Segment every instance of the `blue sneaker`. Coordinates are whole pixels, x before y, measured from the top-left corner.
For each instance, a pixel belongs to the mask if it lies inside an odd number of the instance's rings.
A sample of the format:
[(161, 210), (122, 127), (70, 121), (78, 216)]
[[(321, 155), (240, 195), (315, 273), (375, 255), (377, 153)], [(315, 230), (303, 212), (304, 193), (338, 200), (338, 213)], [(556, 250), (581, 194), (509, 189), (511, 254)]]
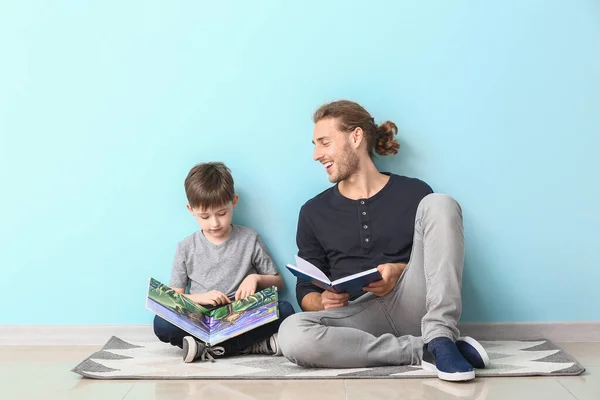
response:
[(481, 344), (474, 339), (468, 336), (459, 338), (456, 342), (456, 346), (461, 354), (474, 368), (481, 369), (485, 368), (490, 365), (490, 359), (486, 351)]
[(423, 350), (422, 369), (436, 373), (439, 378), (446, 381), (465, 381), (475, 379), (475, 373), (471, 365), (460, 353), (456, 345), (451, 339), (444, 337), (439, 337), (432, 340), (428, 343), (424, 345)]

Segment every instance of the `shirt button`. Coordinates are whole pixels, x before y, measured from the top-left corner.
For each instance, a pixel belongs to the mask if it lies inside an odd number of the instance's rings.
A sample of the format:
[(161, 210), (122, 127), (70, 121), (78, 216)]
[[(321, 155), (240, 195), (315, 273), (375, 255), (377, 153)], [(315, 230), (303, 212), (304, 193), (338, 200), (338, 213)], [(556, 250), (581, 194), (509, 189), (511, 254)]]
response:
[(369, 238), (367, 238), (366, 237), (365, 242), (369, 242)]
[(367, 214), (367, 213), (363, 211), (362, 214), (363, 216)]
[(360, 203), (364, 205), (366, 203), (364, 201), (360, 201)]
[(363, 228), (366, 229), (368, 228), (368, 225), (364, 225)]

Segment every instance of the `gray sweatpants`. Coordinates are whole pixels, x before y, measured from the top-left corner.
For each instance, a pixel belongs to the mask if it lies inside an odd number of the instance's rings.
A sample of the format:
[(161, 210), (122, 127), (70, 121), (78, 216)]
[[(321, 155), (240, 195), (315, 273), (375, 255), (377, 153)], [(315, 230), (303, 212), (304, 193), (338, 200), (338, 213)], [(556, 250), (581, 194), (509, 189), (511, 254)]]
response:
[(285, 357), (300, 366), (341, 368), (392, 365), (420, 364), (423, 344), (434, 338), (443, 336), (456, 340), (458, 335), (457, 323), (462, 309), (461, 294), (461, 285), (464, 260), (464, 239), (461, 207), (450, 195), (430, 194), (421, 201), (416, 214), (414, 240), (411, 259), (393, 291), (384, 297), (377, 297), (370, 293), (365, 294), (345, 307), (316, 312), (304, 312), (293, 315), (286, 319), (280, 327), (278, 341)]

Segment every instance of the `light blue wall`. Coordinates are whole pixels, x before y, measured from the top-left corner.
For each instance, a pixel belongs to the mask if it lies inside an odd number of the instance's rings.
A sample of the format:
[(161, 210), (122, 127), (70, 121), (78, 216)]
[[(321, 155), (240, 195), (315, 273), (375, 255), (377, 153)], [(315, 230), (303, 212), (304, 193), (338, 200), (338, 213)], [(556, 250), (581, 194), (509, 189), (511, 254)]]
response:
[(131, 324), (151, 322), (151, 314), (144, 309), (144, 291), (148, 275), (167, 280), (176, 243), (198, 227), (185, 209), (183, 178), (196, 161), (223, 160), (232, 168), (241, 200), (236, 220), (260, 231), (280, 267), (294, 258), (297, 211), (307, 199), (329, 186), (323, 169), (311, 160), (312, 111), (323, 102), (346, 97), (363, 103), (378, 119), (391, 119), (400, 125), (402, 149), (398, 157), (380, 161), (381, 168), (427, 180), (436, 191), (451, 193), (463, 204), (468, 245), (464, 285), (464, 321), (501, 321), (600, 320), (599, 302), (600, 196), (600, 7), (595, 0), (429, 1), (179, 1), (12, 1), (0, 4), (0, 113), (1, 233), (0, 274), (2, 289), (0, 324)]

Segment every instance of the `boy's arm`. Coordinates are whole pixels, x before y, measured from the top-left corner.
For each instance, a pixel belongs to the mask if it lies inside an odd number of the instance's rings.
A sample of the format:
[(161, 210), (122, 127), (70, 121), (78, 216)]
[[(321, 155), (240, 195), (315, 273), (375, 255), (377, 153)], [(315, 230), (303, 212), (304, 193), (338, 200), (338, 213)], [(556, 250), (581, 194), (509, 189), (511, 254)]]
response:
[(257, 284), (257, 288), (262, 289), (273, 286), (276, 286), (278, 290), (282, 290), (284, 287), (284, 281), (281, 275), (277, 274), (273, 275), (262, 275), (256, 274)]
[(255, 246), (253, 253), (252, 262), (257, 272), (256, 277), (257, 288), (262, 289), (272, 286), (277, 286), (278, 290), (282, 290), (284, 286), (284, 280), (278, 271), (274, 261), (271, 256), (266, 246), (259, 235), (257, 235)]
[(283, 289), (284, 283), (283, 279), (279, 274), (272, 258), (266, 246), (257, 233), (251, 260), (253, 266), (257, 273), (248, 275), (241, 283), (235, 294), (235, 299), (238, 300), (253, 294), (258, 290), (275, 285), (279, 290)]
[(214, 306), (227, 304), (231, 302), (227, 296), (223, 293), (216, 290), (212, 290), (212, 291), (204, 293), (187, 294), (181, 293), (185, 296), (194, 302), (201, 305), (210, 305)]
[(230, 303), (230, 301), (227, 296), (223, 293), (215, 290), (205, 293), (186, 294), (185, 292), (186, 288), (182, 288), (170, 287), (175, 291), (183, 295), (194, 302), (201, 305), (212, 305), (212, 306), (225, 304)]
[(188, 285), (189, 281), (186, 265), (186, 259), (185, 250), (183, 244), (179, 242), (173, 261), (172, 268), (169, 286), (179, 293), (184, 293)]
[(283, 278), (278, 274), (269, 274), (265, 275), (257, 274), (250, 274), (244, 279), (238, 288), (235, 294), (235, 300), (245, 298), (255, 293), (259, 290), (266, 288), (266, 287), (277, 286), (278, 290), (282, 290), (284, 285)]
[(224, 293), (215, 290), (205, 293), (185, 294), (185, 288), (180, 288), (170, 287), (175, 291), (183, 295), (194, 302), (201, 305), (215, 305), (226, 304), (230, 302), (230, 301)]

